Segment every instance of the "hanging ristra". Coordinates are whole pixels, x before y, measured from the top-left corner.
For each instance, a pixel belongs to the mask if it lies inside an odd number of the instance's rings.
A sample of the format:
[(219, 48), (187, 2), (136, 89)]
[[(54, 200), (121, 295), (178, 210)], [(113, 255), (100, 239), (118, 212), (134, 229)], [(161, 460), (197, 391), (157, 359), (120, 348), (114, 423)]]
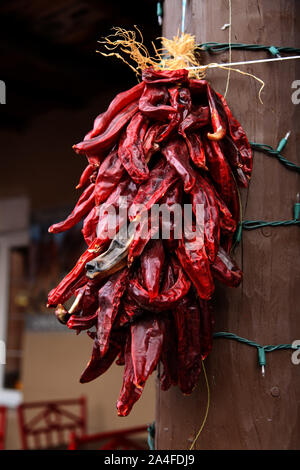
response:
[[(186, 394), (190, 394), (198, 382), (203, 361), (212, 349), (213, 313), (209, 302), (214, 292), (214, 281), (218, 280), (231, 287), (239, 286), (243, 274), (230, 256), (233, 236), (240, 218), (240, 208), (237, 184), (247, 188), (252, 168), (252, 154), (245, 132), (231, 113), (224, 98), (212, 88), (206, 80), (191, 76), (185, 67), (196, 64), (194, 37), (187, 35), (169, 41), (163, 39), (164, 50), (156, 51), (155, 59), (151, 58), (142, 44), (136, 41), (135, 33), (117, 30), (122, 39), (106, 38), (107, 55), (118, 55), (114, 48), (120, 46), (123, 56), (126, 52), (135, 62), (134, 70), (141, 75), (141, 82), (132, 88), (117, 95), (104, 113), (95, 119), (93, 128), (82, 141), (74, 146), (76, 153), (87, 156), (88, 164), (81, 177), (78, 185), (83, 191), (71, 215), (64, 221), (50, 227), (49, 232), (57, 233), (68, 229), (84, 219), (82, 232), (88, 247), (73, 269), (49, 295), (48, 306), (56, 309), (57, 318), (78, 332), (85, 329), (94, 342), (91, 359), (80, 379), (81, 383), (89, 382), (102, 374), (115, 362), (124, 367), (124, 379), (117, 406), (119, 416), (127, 415), (141, 395), (147, 379), (161, 361), (163, 368), (159, 378), (163, 391), (176, 384)], [(183, 233), (180, 239), (175, 238), (176, 223), (169, 218), (170, 235), (168, 239), (158, 237), (161, 221), (155, 226), (150, 212), (153, 205), (163, 203), (171, 213), (174, 203), (181, 206), (190, 203), (195, 211), (197, 204), (204, 206), (204, 243), (195, 249)], [(115, 225), (117, 235), (113, 240), (107, 235), (108, 211), (103, 214), (101, 210), (103, 203), (116, 210)], [(136, 229), (125, 236), (120, 232), (134, 221)], [(129, 217), (120, 206), (120, 196), (125, 196)], [(75, 301), (68, 311), (66, 303), (75, 294)], [(136, 210), (137, 204), (143, 204), (143, 210)], [(150, 218), (141, 217), (146, 213)]]

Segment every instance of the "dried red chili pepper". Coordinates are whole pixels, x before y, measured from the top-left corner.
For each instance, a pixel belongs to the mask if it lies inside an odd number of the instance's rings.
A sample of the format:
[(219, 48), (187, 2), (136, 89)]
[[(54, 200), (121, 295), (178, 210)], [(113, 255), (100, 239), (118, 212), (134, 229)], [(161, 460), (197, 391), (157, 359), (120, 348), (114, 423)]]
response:
[[(107, 242), (111, 236), (111, 239), (114, 234), (110, 234), (111, 222), (109, 208), (115, 209), (116, 214), (114, 231), (118, 234), (120, 227), (127, 222), (127, 212), (133, 203), (137, 194), (138, 188), (135, 182), (131, 180), (126, 176), (125, 177), (113, 191), (104, 204), (99, 210), (99, 217), (102, 216), (99, 220), (97, 227), (97, 237)], [(120, 203), (121, 203), (123, 210), (120, 210)]]
[(128, 257), (128, 264), (131, 265), (135, 259), (141, 256), (145, 247), (150, 240), (155, 237), (159, 229), (159, 220), (155, 217), (151, 215), (146, 211), (137, 221), (131, 223), (135, 223), (135, 229), (134, 236), (129, 248)]
[(160, 143), (168, 139), (171, 134), (176, 130), (182, 121), (190, 111), (192, 106), (191, 102), (191, 98), (189, 89), (184, 87), (179, 88), (177, 86), (169, 89), (169, 93), (170, 97), (171, 105), (176, 111), (172, 115), (168, 125), (165, 128), (160, 134), (156, 140)]
[(191, 159), (197, 167), (207, 170), (206, 164), (206, 160), (204, 148), (200, 135), (199, 135), (194, 132), (189, 133), (185, 135), (185, 141), (187, 145), (189, 153)]
[(105, 201), (112, 191), (118, 184), (119, 182), (125, 174), (125, 170), (120, 160), (118, 154), (118, 150), (115, 146), (106, 158), (105, 158), (100, 167), (99, 170), (95, 185), (95, 201), (96, 205), (98, 205)]
[(79, 300), (76, 307), (76, 311), (74, 313), (74, 308), (72, 305), (73, 312), (67, 324), (68, 328), (76, 330), (77, 332), (88, 329), (96, 325), (97, 321), (98, 296), (98, 292), (103, 282), (96, 279), (89, 279), (85, 285), (76, 292), (77, 297), (76, 302), (79, 297)]
[(207, 94), (211, 117), (211, 122), (213, 129), (214, 133), (207, 133), (208, 138), (213, 141), (217, 141), (222, 140), (226, 133), (226, 125), (221, 116), (218, 110), (217, 103), (219, 99), (217, 95), (207, 83)]
[(92, 356), (80, 378), (80, 383), (87, 383), (91, 381), (100, 376), (107, 371), (112, 364), (116, 358), (120, 351), (120, 347), (114, 342), (113, 344), (111, 341), (109, 349), (104, 357), (101, 357), (100, 354), (98, 340), (99, 339), (95, 338), (93, 347)]
[(188, 294), (183, 298), (174, 311), (174, 316), (176, 325), (178, 346), (177, 356), (178, 358), (178, 385), (182, 392), (186, 394), (191, 394), (198, 382), (202, 368), (202, 361), (200, 335), (200, 310), (194, 295)]
[(212, 350), (214, 324), (215, 324), (213, 312), (210, 302), (205, 300), (199, 299), (200, 315), (200, 338), (201, 352), (202, 360), (204, 360)]
[(225, 234), (233, 235), (236, 229), (237, 225), (236, 221), (233, 218), (228, 208), (222, 199), (220, 198), (211, 182), (204, 177), (201, 182), (204, 187), (207, 188), (209, 187), (212, 192), (213, 190), (215, 200), (218, 207), (219, 212), (219, 216), (220, 230)]
[(125, 344), (127, 343), (123, 343), (122, 345), (121, 343), (121, 349), (117, 358), (115, 362), (116, 365), (123, 366), (125, 365)]
[(83, 154), (92, 155), (99, 154), (103, 156), (104, 152), (110, 149), (116, 142), (119, 136), (122, 129), (126, 124), (134, 115), (138, 110), (138, 102), (133, 102), (119, 112), (112, 120), (109, 124), (107, 128), (100, 134), (98, 136), (94, 137), (89, 140), (85, 140), (73, 146), (73, 149), (79, 154)]
[(85, 284), (87, 279), (83, 270), (77, 274), (73, 273), (74, 268), (60, 283), (55, 289), (52, 289), (48, 295), (48, 299), (47, 308), (52, 308), (56, 307), (60, 304), (63, 304), (73, 296), (77, 289), (81, 288)]
[(104, 249), (105, 243), (101, 240), (95, 239), (88, 249), (83, 253), (77, 262), (75, 266), (67, 276), (62, 280), (58, 286), (49, 293), (48, 300), (48, 307), (56, 307), (59, 303), (63, 304), (74, 294), (75, 290), (86, 282), (88, 281), (85, 275), (85, 267), (86, 263), (94, 258)]
[(210, 121), (209, 120), (210, 115), (209, 112), (209, 108), (206, 106), (194, 106), (191, 111), (182, 122), (179, 127), (178, 132), (184, 137), (186, 137), (186, 132), (200, 128), (208, 125)]
[(170, 114), (176, 113), (176, 109), (172, 106), (166, 104), (169, 98), (168, 91), (166, 87), (159, 87), (151, 85), (146, 85), (143, 93), (139, 101), (139, 109), (141, 113), (151, 119), (158, 121), (164, 121), (168, 120)]
[(135, 403), (140, 397), (143, 391), (143, 387), (137, 387), (134, 382), (135, 378), (134, 370), (131, 352), (131, 340), (130, 335), (128, 335), (125, 348), (124, 356), (125, 362), (122, 387), (117, 404), (118, 416), (127, 416), (130, 412), (132, 408)]
[(210, 299), (214, 291), (214, 284), (211, 273), (209, 260), (204, 245), (199, 249), (190, 249), (191, 244), (181, 239), (178, 244), (178, 248), (176, 249), (176, 253), (183, 268), (193, 283), (193, 284), (197, 290), (199, 297), (206, 300)]
[(95, 119), (94, 124), (92, 131), (88, 134), (88, 138), (85, 140), (89, 140), (94, 137), (95, 137), (104, 131), (108, 127), (111, 122), (119, 113), (122, 110), (132, 103), (137, 101), (140, 97), (143, 91), (144, 87), (144, 83), (142, 82), (135, 86), (130, 89), (120, 93), (116, 96), (110, 104), (106, 112), (102, 113)]
[[(171, 252), (175, 250), (178, 244), (178, 239), (175, 237), (180, 236), (179, 229), (179, 224), (181, 224), (181, 220), (177, 220), (176, 214), (176, 210), (179, 205), (181, 209), (182, 197), (182, 190), (180, 180), (170, 187), (163, 197), (159, 202), (161, 207), (167, 209), (164, 212), (164, 217), (161, 217), (160, 224), (161, 228), (161, 232), (165, 245), (168, 249)], [(181, 211), (178, 211), (178, 214), (181, 214)], [(169, 213), (169, 217), (167, 216), (167, 212)], [(176, 229), (177, 233), (174, 233)]]
[[(192, 108), (192, 102), (191, 95), (189, 87), (185, 87), (181, 86), (177, 88), (178, 92), (174, 94), (174, 103), (178, 106), (178, 110), (179, 112), (182, 108), (182, 119), (184, 119), (191, 110)], [(172, 103), (172, 94), (170, 90), (171, 100)]]
[(207, 164), (211, 176), (213, 180), (218, 193), (229, 209), (235, 221), (239, 222), (239, 202), (237, 188), (230, 167), (225, 158), (219, 146), (218, 142), (204, 140), (204, 144), (207, 160)]
[(164, 391), (168, 390), (172, 385), (177, 385), (178, 381), (178, 370), (177, 347), (177, 341), (176, 330), (174, 320), (171, 312), (167, 312), (167, 315), (163, 319), (165, 325), (163, 342), (160, 359), (163, 366), (163, 370), (159, 377), (161, 388)]
[(137, 278), (132, 279), (128, 287), (128, 293), (143, 309), (159, 313), (159, 312), (173, 308), (183, 296), (184, 297), (189, 290), (191, 284), (180, 266), (176, 262), (172, 257), (172, 264), (175, 265), (178, 272), (176, 282), (166, 291), (161, 291), (154, 299), (150, 299), (148, 291), (142, 287)]
[(98, 155), (86, 155), (86, 157), (88, 161), (89, 164), (94, 165), (99, 167), (100, 165), (100, 163), (103, 159), (104, 155), (100, 154), (102, 155), (96, 156)]
[(87, 330), (91, 328), (97, 324), (97, 312), (94, 313), (89, 315), (72, 315), (68, 321), (67, 324), (68, 328), (76, 330), (78, 332), (85, 330)]
[(88, 212), (93, 208), (94, 204), (94, 190), (95, 186), (94, 184), (90, 184), (80, 197), (71, 214), (63, 221), (53, 225), (49, 229), (49, 233), (57, 233), (62, 232), (69, 229), (78, 223), (84, 216)]
[(191, 79), (189, 81), (189, 86), (191, 91), (192, 99), (193, 102), (197, 101), (198, 98), (199, 100), (199, 96), (202, 97), (207, 100), (207, 81), (205, 80)]
[(97, 126), (100, 121), (103, 117), (105, 113), (101, 113), (95, 118), (93, 124), (93, 128), (86, 134), (85, 135), (83, 140), (90, 140), (93, 136), (94, 138), (94, 128), (95, 130)]
[(193, 210), (196, 216), (199, 209), (202, 205), (203, 222), (204, 226), (204, 240), (206, 252), (210, 261), (213, 262), (216, 258), (219, 246), (220, 236), (219, 213), (214, 191), (212, 189), (199, 174), (197, 181), (191, 191)]
[(182, 179), (184, 183), (184, 190), (187, 192), (191, 191), (195, 183), (197, 177), (194, 169), (190, 166), (189, 161), (188, 151), (185, 142), (179, 138), (174, 138), (162, 147), (162, 153), (170, 165), (178, 174)]
[(236, 178), (240, 186), (246, 188), (248, 187), (248, 182), (249, 180), (242, 169), (243, 168), (237, 168), (235, 171)]
[(154, 70), (153, 68), (149, 68), (142, 71), (142, 78), (143, 82), (157, 85), (174, 84), (179, 84), (181, 85), (189, 83), (188, 74), (188, 70), (184, 69), (172, 70)]
[(239, 151), (243, 172), (249, 180), (252, 172), (253, 162), (253, 158), (251, 148), (247, 137), (244, 130), (238, 121), (233, 116), (230, 110), (224, 97), (217, 93), (227, 117), (229, 133), (233, 141), (237, 147)]
[(82, 231), (82, 233), (86, 242), (89, 247), (90, 245), (96, 237), (96, 231), (99, 220), (99, 208), (98, 206), (94, 206), (88, 215), (84, 220)]
[(162, 321), (154, 317), (149, 317), (144, 319), (139, 320), (131, 326), (131, 351), (134, 373), (134, 383), (139, 387), (143, 387), (149, 377), (157, 366), (161, 354), (164, 335), (164, 325)]
[(178, 178), (176, 172), (167, 162), (160, 160), (152, 170), (148, 180), (140, 185), (136, 196), (133, 202), (133, 206), (129, 212), (129, 220), (132, 221), (145, 210), (149, 210), (164, 194), (167, 190)]
[(247, 188), (248, 186), (248, 180), (242, 168), (243, 165), (241, 164), (240, 153), (237, 147), (233, 141), (230, 136), (226, 135), (224, 139), (220, 142), (220, 146), (222, 151), (229, 163), (234, 174), (235, 178), (240, 186)]
[(125, 169), (132, 179), (137, 183), (141, 183), (149, 177), (149, 170), (146, 163), (143, 147), (143, 141), (149, 122), (139, 111), (131, 120), (127, 127), (126, 131), (121, 139), (118, 151), (118, 155)]
[[(171, 385), (177, 385), (178, 381), (178, 368), (177, 345), (177, 335), (173, 312), (166, 312), (166, 314), (163, 318), (165, 329), (162, 349), (161, 354), (161, 360), (163, 367), (163, 372), (161, 373), (159, 378), (162, 390), (168, 390)], [(167, 264), (162, 291), (166, 291), (175, 283), (174, 274), (170, 260), (167, 260)]]
[(124, 311), (126, 317), (126, 321), (125, 322), (125, 317), (121, 320), (121, 324), (125, 325), (126, 324), (131, 323), (143, 317), (146, 313), (144, 309), (143, 309), (137, 304), (133, 298), (131, 298), (127, 291), (123, 297), (122, 302), (122, 307)]
[[(166, 292), (174, 285), (175, 281), (175, 275), (173, 269), (173, 265), (175, 264), (171, 262), (171, 259), (169, 255), (166, 259), (166, 266), (161, 290), (162, 292)], [(175, 269), (177, 275), (178, 273), (178, 263), (177, 265), (177, 269)]]
[(98, 305), (99, 303), (98, 311), (97, 334), (99, 348), (101, 358), (108, 352), (111, 331), (119, 309), (121, 297), (122, 297), (126, 288), (126, 282), (128, 274), (128, 269), (126, 268), (111, 276), (99, 291), (98, 298)]
[(190, 79), (190, 87), (193, 101), (200, 100), (203, 104), (206, 100), (209, 104), (211, 119), (211, 123), (214, 133), (207, 133), (207, 137), (211, 140), (222, 140), (226, 133), (226, 124), (221, 112), (220, 111), (220, 95), (215, 92), (209, 85), (206, 80), (200, 80)]
[(226, 251), (220, 246), (218, 254), (214, 262), (211, 267), (212, 271), (213, 277), (217, 279), (221, 282), (230, 287), (237, 287), (242, 280), (242, 272)]
[(158, 239), (159, 240), (150, 240), (146, 246), (141, 256), (141, 268), (144, 280), (145, 286), (149, 294), (150, 301), (158, 295), (161, 276), (165, 258), (165, 254), (163, 246), (162, 240)]
[(91, 163), (90, 162), (84, 170), (81, 176), (78, 184), (76, 187), (76, 189), (82, 188), (86, 186), (86, 185), (90, 180), (91, 177), (97, 172), (98, 172), (99, 166), (99, 164)]
[(86, 314), (90, 314), (96, 312), (98, 307), (98, 292), (102, 285), (104, 281), (103, 280), (93, 279), (89, 279), (86, 284), (82, 299), (80, 305), (81, 310)]
[(143, 143), (143, 149), (145, 157), (146, 162), (148, 163), (152, 156), (154, 154), (159, 151), (160, 146), (156, 140), (158, 136), (161, 131), (162, 127), (161, 123), (155, 123), (150, 126), (149, 127), (145, 135)]

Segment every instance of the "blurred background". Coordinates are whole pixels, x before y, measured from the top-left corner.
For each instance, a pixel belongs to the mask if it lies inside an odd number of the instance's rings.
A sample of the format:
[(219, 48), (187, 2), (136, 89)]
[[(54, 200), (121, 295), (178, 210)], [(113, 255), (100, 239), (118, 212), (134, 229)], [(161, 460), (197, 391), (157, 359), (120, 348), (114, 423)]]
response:
[(7, 406), (6, 449), (18, 449), (22, 447), (16, 408), (21, 403), (76, 398), (83, 395), (87, 398), (87, 433), (93, 433), (147, 424), (154, 420), (154, 377), (148, 383), (141, 399), (127, 418), (118, 418), (115, 405), (122, 382), (122, 367), (114, 366), (101, 378), (89, 384), (79, 385), (79, 377), (91, 355), (92, 341), (84, 334), (77, 336), (56, 321), (52, 310), (46, 310), (47, 294), (72, 267), (84, 248), (79, 225), (65, 234), (50, 235), (47, 230), (52, 223), (62, 220), (69, 213), (79, 197), (75, 188), (86, 161), (72, 151), (72, 145), (80, 141), (92, 125), (94, 117), (105, 110), (114, 95), (136, 84), (135, 74), (126, 65), (114, 58), (107, 58), (96, 53), (97, 41), (110, 33), (113, 25), (132, 30), (135, 24), (141, 29), (147, 46), (161, 34), (156, 15), (156, 2), (151, 0), (125, 2), (119, 1), (108, 2), (99, 0), (13, 0), (0, 2), (0, 35), (1, 79), (6, 85), (6, 103), (0, 107), (0, 329), (0, 339), (6, 342), (6, 365), (0, 365), (0, 405)]

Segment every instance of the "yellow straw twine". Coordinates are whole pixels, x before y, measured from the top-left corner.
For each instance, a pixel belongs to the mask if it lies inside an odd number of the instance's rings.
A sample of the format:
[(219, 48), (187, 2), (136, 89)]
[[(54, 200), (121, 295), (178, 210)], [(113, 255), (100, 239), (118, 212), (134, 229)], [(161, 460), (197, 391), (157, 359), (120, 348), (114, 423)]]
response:
[[(195, 44), (195, 36), (188, 34), (178, 34), (171, 40), (163, 37), (159, 38), (162, 44), (162, 48), (156, 48), (155, 44), (152, 43), (155, 55), (151, 57), (143, 41), (143, 37), (141, 31), (135, 26), (135, 31), (128, 31), (122, 28), (118, 27), (113, 28), (113, 33), (99, 41), (107, 52), (97, 50), (97, 52), (105, 56), (114, 56), (126, 63), (135, 73), (138, 79), (144, 69), (152, 67), (156, 70), (173, 70), (190, 67), (197, 67), (199, 64), (199, 52), (201, 48)], [(203, 79), (206, 75), (207, 69), (212, 65), (224, 70), (237, 72), (243, 75), (251, 77), (258, 81), (261, 85), (258, 96), (261, 103), (261, 93), (265, 85), (261, 79), (250, 73), (246, 72), (220, 64), (211, 63), (204, 66), (200, 69), (194, 68), (188, 71), (191, 78)], [(128, 61), (124, 58), (128, 56)]]
[(205, 366), (204, 365), (204, 361), (202, 361), (203, 372), (204, 374), (207, 391), (207, 402), (206, 409), (202, 424), (201, 424), (200, 428), (197, 433), (189, 449), (189, 450), (193, 450), (194, 447), (206, 423), (210, 406), (210, 389), (207, 375)]
[[(104, 44), (104, 48), (110, 52), (106, 53), (102, 51), (95, 51), (105, 56), (114, 56), (121, 60), (125, 63), (139, 76), (143, 70), (150, 67), (154, 67), (157, 61), (155, 58), (150, 57), (147, 49), (143, 43), (143, 36), (139, 29), (135, 27), (141, 39), (137, 41), (137, 33), (134, 31), (128, 31), (119, 27), (115, 27), (113, 28), (114, 33), (106, 37), (97, 43)], [(126, 55), (136, 64), (135, 66), (129, 63), (123, 56)], [(118, 47), (123, 54), (119, 54), (118, 52), (114, 52)]]

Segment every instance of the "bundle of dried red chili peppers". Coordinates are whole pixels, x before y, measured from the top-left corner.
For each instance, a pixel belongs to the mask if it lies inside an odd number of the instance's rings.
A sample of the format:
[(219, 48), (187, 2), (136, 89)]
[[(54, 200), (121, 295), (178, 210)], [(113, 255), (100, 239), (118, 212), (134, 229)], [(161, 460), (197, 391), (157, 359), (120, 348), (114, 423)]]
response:
[[(87, 156), (88, 164), (81, 177), (78, 187), (83, 188), (83, 192), (73, 211), (66, 220), (50, 227), (50, 232), (57, 233), (68, 229), (84, 219), (82, 232), (88, 246), (73, 269), (49, 295), (48, 306), (55, 308), (59, 319), (78, 332), (85, 329), (94, 342), (92, 357), (80, 379), (82, 383), (91, 381), (105, 372), (113, 362), (124, 366), (124, 379), (117, 406), (119, 416), (127, 415), (141, 395), (147, 379), (161, 361), (160, 381), (163, 391), (176, 384), (186, 394), (190, 394), (198, 382), (203, 360), (212, 349), (213, 316), (209, 303), (214, 291), (214, 278), (231, 287), (238, 286), (243, 275), (229, 255), (240, 213), (236, 182), (246, 188), (252, 169), (252, 155), (246, 135), (240, 124), (232, 115), (224, 98), (213, 90), (205, 80), (189, 79), (187, 69), (156, 71), (150, 68), (143, 71), (142, 82), (131, 89), (116, 96), (106, 111), (95, 119), (93, 128), (80, 143), (74, 146), (75, 152)], [(184, 232), (179, 240), (174, 237), (176, 220), (169, 219), (170, 238), (153, 237), (160, 232), (162, 221), (155, 225), (151, 219), (140, 217), (143, 211), (149, 214), (153, 205), (163, 203), (171, 211), (173, 205), (190, 203), (194, 211), (198, 203), (204, 205), (204, 243), (197, 249), (191, 249)], [(100, 206), (104, 202), (116, 210), (115, 225), (117, 232), (132, 221), (137, 222), (134, 233), (127, 239), (107, 237), (108, 215), (101, 216)], [(125, 196), (129, 217), (120, 208), (120, 198)], [(74, 294), (76, 300), (68, 311), (64, 305)], [(135, 209), (142, 203), (143, 210)]]

